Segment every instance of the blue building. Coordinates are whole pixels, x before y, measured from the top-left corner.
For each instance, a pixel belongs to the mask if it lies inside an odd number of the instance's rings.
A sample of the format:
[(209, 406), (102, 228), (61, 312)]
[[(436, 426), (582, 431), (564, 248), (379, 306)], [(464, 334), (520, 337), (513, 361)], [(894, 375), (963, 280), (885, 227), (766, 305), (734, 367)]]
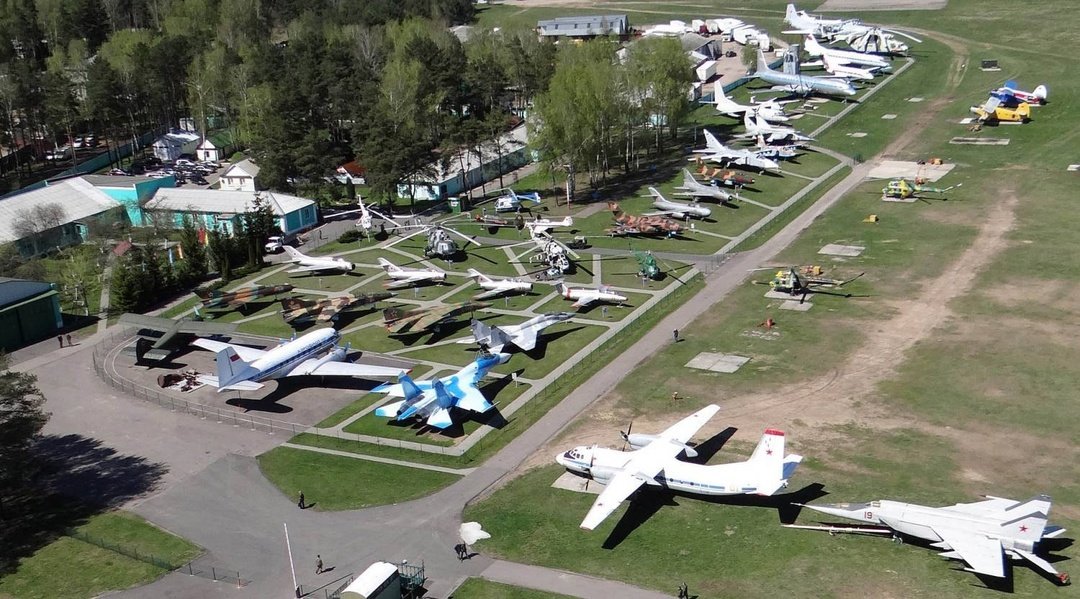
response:
[(263, 191), (258, 192), (184, 188), (173, 188), (161, 187), (156, 190), (150, 200), (143, 204), (144, 217), (161, 227), (182, 228), (185, 216), (193, 217), (196, 227), (212, 230), (221, 230), (230, 235), (234, 234), (241, 215), (250, 210), (256, 197), (261, 197), (268, 202), (275, 216), (279, 228), (286, 234), (297, 233), (311, 228), (317, 224), (318, 216), (315, 201), (277, 192)]
[(146, 177), (115, 176), (101, 175), (87, 175), (82, 178), (109, 196), (122, 204), (127, 213), (128, 219), (133, 226), (140, 227), (152, 224), (144, 220), (142, 204), (151, 198), (157, 189), (165, 187), (176, 188), (176, 181), (173, 175), (158, 178)]

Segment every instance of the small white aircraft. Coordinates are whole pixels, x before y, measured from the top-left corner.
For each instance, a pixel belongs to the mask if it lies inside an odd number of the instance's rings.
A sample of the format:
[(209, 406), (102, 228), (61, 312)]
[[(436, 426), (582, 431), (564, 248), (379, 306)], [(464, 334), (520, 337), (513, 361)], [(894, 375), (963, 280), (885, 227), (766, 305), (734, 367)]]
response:
[(854, 19), (849, 20), (835, 19), (827, 19), (816, 16), (804, 11), (797, 10), (794, 4), (789, 3), (786, 8), (784, 22), (793, 27), (795, 31), (784, 31), (784, 33), (799, 33), (810, 32), (816, 35), (830, 35), (846, 25), (861, 25), (861, 21)]
[(502, 353), (506, 346), (513, 345), (525, 351), (530, 351), (535, 348), (539, 333), (549, 326), (571, 319), (575, 314), (567, 312), (556, 312), (539, 315), (517, 325), (503, 325), (491, 326), (473, 318), (471, 325), (472, 338), (459, 340), (458, 344), (471, 344), (476, 343), (492, 353)]
[(821, 63), (825, 70), (834, 76), (852, 80), (871, 81), (875, 79), (876, 75), (874, 69), (860, 68), (837, 62), (832, 58), (828, 56), (823, 56)]
[(520, 280), (512, 278), (492, 278), (470, 267), (467, 272), (470, 277), (485, 291), (475, 296), (473, 300), (481, 300), (496, 297), (505, 294), (524, 294), (529, 293), (532, 289), (532, 283), (528, 281)]
[(305, 255), (289, 245), (282, 246), (283, 248), (290, 257), (290, 262), (300, 264), (298, 268), (292, 269), (287, 271), (288, 274), (306, 272), (314, 273), (325, 272), (351, 272), (355, 270), (355, 264), (339, 257), (314, 257)]
[(512, 212), (521, 209), (527, 209), (526, 202), (536, 205), (541, 203), (539, 192), (517, 193), (512, 188), (506, 188), (498, 191), (505, 191), (506, 193), (498, 197), (495, 202), (495, 208), (496, 212)]
[[(219, 393), (228, 390), (257, 390), (264, 386), (260, 381), (295, 376), (343, 376), (380, 379), (398, 376), (403, 369), (345, 362), (348, 348), (336, 347), (341, 334), (332, 328), (322, 328), (268, 350), (263, 350), (201, 338), (195, 339), (191, 345), (216, 352), (216, 376), (199, 375), (198, 381), (218, 388)], [(328, 350), (327, 354), (319, 358), (314, 357)]]
[(721, 202), (727, 202), (737, 198), (723, 189), (716, 185), (711, 185), (699, 182), (691, 172), (687, 169), (683, 169), (684, 177), (682, 185), (676, 186), (676, 191), (674, 195), (695, 198), (712, 199)]
[(572, 227), (574, 222), (572, 216), (567, 216), (560, 220), (540, 219), (540, 218), (524, 222), (525, 228), (529, 230), (531, 234), (546, 233), (558, 228), (568, 228)]
[(778, 160), (781, 159), (790, 159), (795, 157), (802, 153), (802, 147), (797, 144), (777, 145), (771, 145), (766, 143), (763, 136), (758, 136), (756, 146), (758, 155), (764, 157)]
[(890, 62), (876, 55), (853, 51), (831, 48), (821, 45), (813, 34), (806, 34), (803, 48), (810, 56), (828, 58), (834, 65), (853, 65), (883, 69), (890, 68)]
[(985, 501), (941, 507), (932, 507), (886, 500), (868, 502), (813, 505), (795, 504), (823, 513), (862, 522), (863, 527), (830, 525), (816, 526), (785, 525), (794, 528), (865, 534), (906, 535), (931, 542), (931, 547), (942, 550), (941, 557), (967, 562), (969, 572), (1000, 578), (1007, 578), (1005, 556), (1015, 560), (1025, 560), (1058, 580), (1060, 584), (1068, 584), (1068, 574), (1058, 572), (1050, 562), (1035, 553), (1041, 540), (1060, 536), (1066, 530), (1057, 526), (1048, 526), (1047, 517), (1051, 507), (1050, 496), (1040, 495), (1024, 502), (987, 495)]
[(509, 360), (510, 353), (484, 354), (452, 376), (425, 381), (414, 381), (402, 372), (399, 384), (385, 384), (375, 388), (373, 392), (385, 393), (391, 397), (404, 397), (402, 401), (385, 404), (374, 411), (377, 416), (393, 418), (400, 421), (416, 418), (426, 419), (427, 424), (436, 428), (445, 429), (453, 424), (450, 413), (451, 408), (456, 407), (479, 413), (486, 412), (494, 407), (483, 395), (476, 385), (492, 368)]
[(597, 289), (587, 288), (570, 288), (565, 283), (561, 282), (556, 285), (559, 292), (564, 298), (569, 299), (576, 300), (572, 307), (577, 308), (585, 307), (595, 302), (609, 302), (621, 304), (627, 301), (627, 297), (620, 295), (607, 286), (601, 286)]
[(438, 269), (401, 267), (389, 262), (386, 258), (379, 257), (378, 262), (391, 280), (383, 285), (389, 289), (402, 288), (424, 283), (435, 282), (440, 283), (446, 280), (446, 273)]
[(711, 209), (700, 205), (696, 202), (686, 203), (677, 202), (666, 199), (655, 187), (649, 187), (648, 189), (653, 200), (652, 205), (659, 210), (658, 212), (646, 213), (646, 215), (666, 215), (681, 219), (689, 217), (706, 218), (711, 215)]
[(724, 91), (721, 83), (717, 81), (714, 85), (714, 103), (717, 111), (722, 114), (736, 118), (744, 114), (749, 113), (759, 116), (769, 122), (784, 122), (790, 119), (784, 112), (783, 105), (794, 102), (794, 100), (788, 101), (780, 101), (773, 99), (759, 103), (753, 102), (749, 105), (740, 104), (729, 98)]
[(762, 137), (769, 143), (781, 142), (786, 140), (799, 141), (813, 141), (813, 138), (804, 135), (800, 133), (793, 128), (789, 127), (773, 125), (768, 123), (759, 117), (754, 117), (749, 114), (744, 114), (744, 121), (745, 133), (736, 135), (737, 138), (751, 138)]
[(776, 161), (763, 157), (752, 151), (730, 148), (719, 142), (711, 132), (703, 130), (706, 141), (706, 148), (693, 151), (701, 156), (690, 159), (694, 161), (703, 160), (764, 170), (777, 170), (781, 167)]
[(748, 461), (709, 466), (684, 462), (677, 459), (680, 454), (695, 455), (686, 442), (721, 408), (712, 404), (687, 417), (655, 436), (623, 434), (633, 450), (627, 452), (593, 446), (579, 446), (556, 456), (555, 460), (571, 472), (606, 485), (580, 525), (582, 529), (593, 530), (639, 487), (646, 484), (678, 491), (704, 495), (726, 495), (753, 494), (769, 496), (787, 487), (789, 479), (802, 459), (799, 455), (784, 455), (785, 435), (779, 430), (767, 429)]

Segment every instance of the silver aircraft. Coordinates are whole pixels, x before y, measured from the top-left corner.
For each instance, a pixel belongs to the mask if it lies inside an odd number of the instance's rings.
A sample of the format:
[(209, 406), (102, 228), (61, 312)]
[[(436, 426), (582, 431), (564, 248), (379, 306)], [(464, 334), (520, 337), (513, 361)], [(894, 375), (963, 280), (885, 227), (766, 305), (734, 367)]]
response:
[(757, 52), (758, 61), (757, 68), (753, 76), (773, 85), (774, 89), (802, 95), (819, 94), (834, 96), (854, 96), (858, 91), (848, 82), (832, 78), (808, 76), (800, 73), (791, 73), (778, 71), (770, 69), (763, 53), (759, 48)]
[(492, 326), (475, 319), (471, 322), (472, 338), (458, 341), (458, 343), (467, 344), (476, 343), (492, 353), (502, 353), (507, 345), (513, 345), (524, 351), (530, 351), (535, 348), (539, 334), (542, 330), (550, 326), (574, 317), (574, 313), (564, 312), (553, 312), (539, 315), (517, 325), (502, 325)]
[(682, 185), (676, 186), (674, 196), (689, 197), (696, 199), (711, 199), (720, 202), (727, 202), (738, 198), (716, 185), (712, 185), (703, 183), (697, 180), (693, 174), (688, 169), (683, 169), (684, 178)]
[(684, 203), (674, 201), (666, 199), (655, 187), (649, 187), (648, 189), (653, 200), (653, 206), (658, 211), (649, 213), (645, 215), (663, 215), (681, 219), (689, 217), (706, 218), (711, 215), (711, 209), (700, 205), (696, 202)]

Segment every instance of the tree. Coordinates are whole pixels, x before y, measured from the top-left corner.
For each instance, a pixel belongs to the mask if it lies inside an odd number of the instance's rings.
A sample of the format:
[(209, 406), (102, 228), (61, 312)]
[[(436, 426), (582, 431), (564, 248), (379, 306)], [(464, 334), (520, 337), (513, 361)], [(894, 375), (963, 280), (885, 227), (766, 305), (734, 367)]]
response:
[(32, 450), (33, 444), (51, 415), (42, 409), (46, 400), (36, 386), (36, 377), (32, 374), (9, 371), (6, 356), (0, 355), (0, 494), (0, 500), (25, 486), (36, 460)]
[(261, 266), (264, 246), (268, 237), (278, 231), (275, 216), (269, 201), (263, 194), (257, 194), (252, 202), (249, 210), (242, 215), (243, 235), (247, 250), (248, 265), (252, 267)]
[(223, 281), (228, 281), (232, 279), (232, 273), (231, 244), (228, 235), (219, 229), (212, 229), (208, 231), (208, 246), (210, 259), (214, 264), (217, 271), (220, 277)]
[(180, 247), (183, 254), (183, 260), (177, 268), (177, 277), (181, 285), (188, 286), (202, 281), (207, 276), (207, 262), (206, 249), (199, 239), (199, 234), (190, 215), (185, 215), (183, 222), (183, 227), (180, 232)]

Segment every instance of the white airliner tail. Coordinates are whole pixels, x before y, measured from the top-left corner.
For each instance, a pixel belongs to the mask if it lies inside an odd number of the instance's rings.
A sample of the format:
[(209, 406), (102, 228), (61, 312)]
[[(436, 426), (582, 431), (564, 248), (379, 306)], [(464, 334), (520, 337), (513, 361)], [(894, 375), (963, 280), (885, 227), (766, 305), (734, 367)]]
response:
[(771, 495), (787, 486), (787, 481), (803, 458), (797, 455), (785, 456), (785, 435), (783, 431), (767, 428), (748, 462), (760, 475), (761, 482), (758, 486), (757, 494), (766, 495)]
[[(216, 354), (216, 361), (217, 376), (215, 377), (219, 393), (226, 390), (255, 390), (261, 388), (262, 384), (249, 380), (257, 371), (248, 363), (241, 358), (232, 347), (226, 347)], [(207, 380), (208, 384), (215, 384)]]

